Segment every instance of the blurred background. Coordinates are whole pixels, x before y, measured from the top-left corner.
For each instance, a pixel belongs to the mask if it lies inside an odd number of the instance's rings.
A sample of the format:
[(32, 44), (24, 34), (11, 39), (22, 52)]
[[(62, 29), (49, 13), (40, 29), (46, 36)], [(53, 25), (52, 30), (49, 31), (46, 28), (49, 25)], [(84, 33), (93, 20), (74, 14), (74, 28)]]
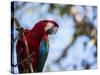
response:
[[(14, 14), (17, 19), (23, 28), (26, 28), (31, 29), (35, 24), (41, 20), (53, 20), (58, 23), (59, 27), (57, 34), (49, 36), (49, 46), (50, 44), (49, 54), (44, 68), (43, 72), (60, 71), (75, 70), (93, 69), (96, 69), (97, 67), (97, 7), (95, 6), (74, 5), (61, 4), (43, 3), (23, 2), (15, 2), (14, 5)], [(14, 54), (13, 58), (14, 60), (13, 64), (16, 64), (16, 51), (15, 46), (16, 48), (16, 44), (15, 42), (14, 50), (13, 54)], [(18, 69), (16, 66), (14, 69), (14, 73), (18, 73)], [(15, 38), (17, 33), (15, 31)]]

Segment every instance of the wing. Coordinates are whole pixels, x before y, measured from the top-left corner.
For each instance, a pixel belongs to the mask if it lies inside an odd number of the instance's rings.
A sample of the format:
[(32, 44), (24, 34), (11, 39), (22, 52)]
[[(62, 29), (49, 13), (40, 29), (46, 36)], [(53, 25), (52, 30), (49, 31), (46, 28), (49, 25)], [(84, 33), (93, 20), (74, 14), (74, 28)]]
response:
[(42, 72), (44, 66), (48, 55), (48, 50), (49, 52), (48, 48), (49, 50), (49, 45), (48, 41), (42, 40), (40, 43), (40, 47), (39, 51), (40, 49), (39, 56), (39, 60), (37, 72)]

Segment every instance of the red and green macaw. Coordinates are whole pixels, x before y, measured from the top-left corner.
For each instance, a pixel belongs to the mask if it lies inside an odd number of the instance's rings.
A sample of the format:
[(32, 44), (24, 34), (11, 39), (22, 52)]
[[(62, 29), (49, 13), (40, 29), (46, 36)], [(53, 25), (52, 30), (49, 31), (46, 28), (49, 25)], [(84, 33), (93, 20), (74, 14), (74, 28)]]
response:
[(17, 40), (16, 50), (17, 54), (17, 61), (18, 65), (19, 73), (23, 73), (36, 72), (42, 72), (48, 55), (49, 49), (48, 35), (51, 34), (51, 35), (56, 33), (58, 29), (59, 26), (58, 25), (55, 21), (49, 20), (43, 20), (35, 24), (35, 26), (30, 30), (26, 29), (22, 29), (22, 30), (24, 34), (21, 38)]

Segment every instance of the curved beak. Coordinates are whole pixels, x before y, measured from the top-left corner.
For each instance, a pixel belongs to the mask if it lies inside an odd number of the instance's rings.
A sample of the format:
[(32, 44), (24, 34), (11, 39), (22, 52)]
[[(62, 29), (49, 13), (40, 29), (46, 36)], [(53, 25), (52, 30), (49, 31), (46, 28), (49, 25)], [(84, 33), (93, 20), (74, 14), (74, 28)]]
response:
[(58, 27), (55, 27), (48, 29), (47, 32), (49, 35), (53, 35), (57, 33), (58, 29)]

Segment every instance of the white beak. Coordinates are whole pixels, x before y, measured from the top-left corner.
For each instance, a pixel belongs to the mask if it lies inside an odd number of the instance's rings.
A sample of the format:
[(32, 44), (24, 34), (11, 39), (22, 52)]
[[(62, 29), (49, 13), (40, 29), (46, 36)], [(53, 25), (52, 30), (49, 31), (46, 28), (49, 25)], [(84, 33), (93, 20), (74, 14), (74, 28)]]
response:
[(55, 27), (54, 26), (52, 34), (56, 34), (58, 30), (58, 29), (59, 28)]

